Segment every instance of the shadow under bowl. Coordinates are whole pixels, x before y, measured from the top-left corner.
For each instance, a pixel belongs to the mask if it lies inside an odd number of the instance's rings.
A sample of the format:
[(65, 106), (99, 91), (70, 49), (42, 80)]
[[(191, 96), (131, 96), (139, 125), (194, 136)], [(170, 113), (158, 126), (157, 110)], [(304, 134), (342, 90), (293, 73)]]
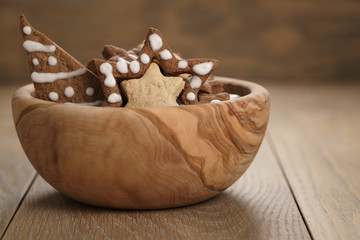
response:
[(268, 91), (255, 83), (229, 78), (215, 77), (224, 83), (225, 90), (230, 93), (239, 94), (239, 98), (218, 103), (170, 107), (144, 108), (108, 108), (60, 104), (33, 98), (34, 89), (32, 83), (15, 91), (12, 101), (13, 117), (19, 139), (26, 154), (37, 172), (52, 186), (69, 197), (88, 204), (107, 207), (135, 209), (153, 209), (183, 206), (203, 201), (220, 193), (237, 180), (249, 166), (254, 158), (264, 137), (269, 115), (270, 100)]

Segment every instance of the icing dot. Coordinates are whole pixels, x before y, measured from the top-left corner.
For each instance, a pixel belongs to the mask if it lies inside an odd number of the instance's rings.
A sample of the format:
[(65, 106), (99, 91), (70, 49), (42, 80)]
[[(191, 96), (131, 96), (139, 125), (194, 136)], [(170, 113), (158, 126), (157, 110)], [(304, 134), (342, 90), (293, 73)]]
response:
[(148, 64), (150, 61), (150, 57), (145, 53), (143, 53), (140, 57), (141, 62), (144, 64)]
[(198, 74), (200, 75), (204, 75), (208, 74), (211, 70), (213, 66), (213, 62), (205, 62), (203, 63), (197, 64), (193, 66), (193, 71)]
[(113, 103), (120, 102), (122, 99), (121, 95), (116, 93), (111, 93), (113, 94), (110, 94), (108, 98), (107, 97), (107, 101), (110, 103)]
[(230, 96), (230, 100), (232, 100), (236, 99), (240, 97), (240, 95), (236, 94), (229, 94)]
[(57, 63), (57, 59), (55, 57), (51, 56), (49, 56), (48, 60), (48, 64), (52, 66), (56, 65)]
[(33, 65), (37, 66), (39, 64), (39, 60), (36, 58), (32, 59), (32, 61)]
[(220, 103), (221, 101), (216, 99), (214, 100), (213, 100), (209, 103)]
[(90, 87), (89, 86), (86, 90), (86, 95), (89, 96), (93, 96), (95, 92), (94, 88)]
[(193, 92), (189, 92), (188, 94), (187, 92), (186, 99), (189, 101), (194, 101), (196, 98), (195, 94)]
[(24, 26), (23, 29), (24, 34), (28, 35), (31, 34), (32, 29), (31, 31), (31, 27), (27, 26)]
[(59, 97), (57, 93), (55, 92), (50, 92), (48, 96), (50, 100), (55, 101), (57, 101)]
[(170, 52), (168, 52), (170, 51), (166, 49), (164, 50), (163, 50), (159, 53), (161, 58), (164, 60), (168, 60), (172, 58), (172, 56)]
[(176, 59), (181, 60), (183, 59), (175, 53), (173, 53)]
[(115, 87), (116, 83), (116, 81), (112, 73), (112, 66), (108, 63), (102, 63), (99, 68), (101, 73), (103, 73), (106, 77), (104, 81), (104, 85), (108, 87)]
[(129, 66), (130, 69), (132, 73), (136, 74), (137, 73), (140, 71), (140, 63), (137, 61), (132, 61)]
[(128, 56), (134, 60), (138, 59), (138, 56), (132, 54), (128, 54)]
[(112, 69), (112, 66), (108, 63), (104, 63), (100, 65), (100, 72), (104, 74), (106, 74), (111, 73)]
[(201, 86), (202, 81), (201, 80), (200, 78), (196, 76), (192, 76), (190, 79), (190, 87), (194, 89), (195, 88), (200, 88)]
[(73, 96), (74, 94), (74, 89), (73, 88), (69, 86), (70, 87), (66, 87), (64, 91), (64, 95), (69, 98)]
[(157, 34), (155, 33), (151, 35), (150, 34), (149, 39), (151, 48), (153, 51), (157, 51), (158, 50), (162, 47), (163, 43), (161, 37)]
[(179, 61), (178, 64), (178, 68), (184, 69), (188, 66), (188, 62), (185, 60), (181, 60), (183, 61)]
[(117, 71), (123, 74), (128, 73), (128, 69), (127, 62), (122, 58), (118, 58), (118, 60), (116, 64), (116, 67)]

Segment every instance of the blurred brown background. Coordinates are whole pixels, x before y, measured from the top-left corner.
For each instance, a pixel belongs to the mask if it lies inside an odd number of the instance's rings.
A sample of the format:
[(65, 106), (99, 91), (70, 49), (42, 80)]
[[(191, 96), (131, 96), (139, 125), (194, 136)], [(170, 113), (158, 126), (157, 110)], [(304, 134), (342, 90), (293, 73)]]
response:
[(24, 13), (35, 28), (44, 33), (83, 63), (85, 64), (93, 57), (100, 57), (103, 44), (112, 44), (130, 49), (143, 40), (149, 26), (157, 27), (163, 33), (172, 49), (182, 53), (184, 57), (204, 57), (217, 58), (222, 62), (215, 74), (265, 83), (274, 82), (353, 82), (359, 81), (360, 75), (360, 0), (305, 0), (301, 1), (281, 0), (244, 0), (204, 1), (196, 0), (170, 1), (160, 0), (156, 1), (136, 0), (117, 1), (83, 0), (74, 1), (68, 0), (31, 0), (0, 0), (0, 84), (16, 84), (30, 82), (22, 41), (18, 26), (19, 14)]

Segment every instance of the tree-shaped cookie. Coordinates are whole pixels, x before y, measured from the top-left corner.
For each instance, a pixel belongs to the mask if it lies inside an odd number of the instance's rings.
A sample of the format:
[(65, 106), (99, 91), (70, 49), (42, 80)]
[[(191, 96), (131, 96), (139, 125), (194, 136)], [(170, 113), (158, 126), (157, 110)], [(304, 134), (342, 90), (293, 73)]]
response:
[(27, 53), (27, 57), (32, 80), (34, 84), (36, 97), (44, 100), (48, 100), (61, 103), (69, 102), (76, 103), (83, 103), (91, 105), (100, 105), (104, 98), (101, 86), (95, 74), (90, 71), (73, 57), (56, 44), (46, 36), (32, 27), (26, 19), (24, 15), (20, 15), (20, 28), (24, 40), (23, 45)]

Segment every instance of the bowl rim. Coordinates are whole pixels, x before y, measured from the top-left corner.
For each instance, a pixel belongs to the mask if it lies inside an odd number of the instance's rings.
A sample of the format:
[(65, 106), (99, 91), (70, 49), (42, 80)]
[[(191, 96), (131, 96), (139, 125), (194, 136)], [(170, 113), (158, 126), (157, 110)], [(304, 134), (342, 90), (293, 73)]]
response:
[[(48, 107), (56, 105), (61, 106), (65, 108), (87, 108), (91, 109), (95, 108), (104, 110), (112, 110), (121, 111), (127, 109), (144, 109), (153, 110), (171, 108), (182, 108), (184, 107), (189, 108), (194, 107), (205, 106), (209, 103), (190, 105), (169, 106), (153, 107), (130, 108), (118, 107), (107, 107), (93, 106), (74, 104), (57, 103), (36, 98), (34, 95), (34, 87), (33, 83), (30, 83), (21, 87), (15, 91), (12, 97), (12, 102), (20, 98), (26, 99), (28, 106), (33, 105), (40, 105), (44, 107)], [(239, 98), (213, 103), (211, 105), (225, 104), (229, 102), (236, 102), (249, 101), (253, 100), (258, 101), (261, 99), (265, 100), (269, 98), (269, 92), (262, 86), (256, 83), (249, 81), (226, 77), (220, 76), (214, 76), (215, 80), (221, 81), (225, 84), (225, 88), (228, 85), (239, 87), (245, 90), (247, 93), (244, 95), (239, 94), (240, 96)]]

